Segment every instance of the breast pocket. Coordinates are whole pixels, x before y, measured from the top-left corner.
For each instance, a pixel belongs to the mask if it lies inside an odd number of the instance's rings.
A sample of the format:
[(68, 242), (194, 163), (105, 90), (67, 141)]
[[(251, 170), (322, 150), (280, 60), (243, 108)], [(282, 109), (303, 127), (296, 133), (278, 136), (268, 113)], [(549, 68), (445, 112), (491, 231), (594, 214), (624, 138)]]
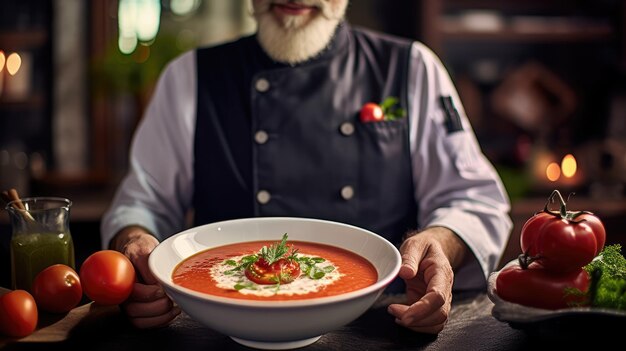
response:
[(363, 123), (359, 124), (360, 135), (363, 139), (366, 145), (375, 149), (381, 153), (388, 156), (394, 154), (401, 153), (404, 147), (408, 145), (407, 122), (406, 118), (401, 120), (386, 121)]

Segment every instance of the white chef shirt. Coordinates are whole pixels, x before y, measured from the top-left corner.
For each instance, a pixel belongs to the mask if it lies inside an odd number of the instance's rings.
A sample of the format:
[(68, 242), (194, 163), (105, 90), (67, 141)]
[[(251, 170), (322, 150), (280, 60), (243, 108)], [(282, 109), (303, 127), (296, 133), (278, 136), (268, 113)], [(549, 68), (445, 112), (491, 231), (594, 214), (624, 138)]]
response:
[[(422, 227), (441, 226), (451, 229), (465, 242), (476, 258), (455, 272), (455, 289), (484, 288), (488, 274), (494, 270), (507, 243), (512, 224), (508, 215), (510, 203), (500, 179), (492, 166), (482, 153), (448, 73), (434, 53), (422, 44), (417, 42), (412, 45), (409, 69), (408, 112), (415, 198), (418, 203), (418, 222)], [(101, 238), (103, 247), (107, 247), (116, 232), (129, 225), (141, 225), (161, 240), (186, 228), (186, 215), (191, 208), (194, 181), (193, 164), (196, 111), (196, 56), (193, 50), (180, 56), (168, 65), (159, 80), (152, 99), (137, 130), (131, 147), (129, 172), (121, 184), (109, 209), (102, 219)], [(450, 96), (459, 115), (463, 130), (451, 134), (445, 127), (445, 112), (438, 103), (441, 96)]]

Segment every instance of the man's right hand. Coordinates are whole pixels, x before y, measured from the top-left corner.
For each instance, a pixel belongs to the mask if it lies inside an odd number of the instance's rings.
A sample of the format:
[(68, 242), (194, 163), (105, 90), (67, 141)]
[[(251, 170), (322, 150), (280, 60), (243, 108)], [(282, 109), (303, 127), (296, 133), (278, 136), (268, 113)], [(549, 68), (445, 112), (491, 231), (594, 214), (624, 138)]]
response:
[(116, 234), (111, 243), (111, 248), (121, 252), (128, 257), (135, 267), (137, 278), (130, 296), (121, 306), (131, 322), (135, 327), (143, 329), (159, 327), (169, 324), (181, 311), (166, 294), (150, 271), (148, 265), (148, 258), (153, 249), (158, 245), (159, 241), (142, 227), (127, 227)]

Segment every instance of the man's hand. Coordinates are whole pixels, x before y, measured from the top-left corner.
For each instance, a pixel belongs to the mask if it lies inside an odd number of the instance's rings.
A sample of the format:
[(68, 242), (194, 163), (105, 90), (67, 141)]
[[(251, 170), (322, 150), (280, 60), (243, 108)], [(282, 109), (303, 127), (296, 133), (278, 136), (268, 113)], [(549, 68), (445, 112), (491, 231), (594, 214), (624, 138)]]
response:
[(111, 247), (127, 256), (133, 264), (137, 273), (138, 281), (134, 284), (132, 293), (126, 302), (121, 305), (122, 309), (127, 315), (130, 321), (135, 327), (144, 329), (163, 326), (169, 324), (181, 311), (173, 303), (158, 284), (156, 279), (149, 270), (148, 263), (148, 258), (153, 249), (158, 245), (158, 240), (141, 227), (128, 227), (119, 232), (112, 241)]
[(415, 331), (424, 333), (437, 334), (445, 327), (451, 307), (452, 297), (453, 271), (463, 260), (468, 250), (464, 243), (449, 229), (441, 227), (432, 227), (405, 240), (400, 249), (402, 260), (399, 276), (405, 280), (407, 288), (407, 300), (410, 305), (392, 304), (388, 307), (388, 312), (396, 317), (396, 323)]

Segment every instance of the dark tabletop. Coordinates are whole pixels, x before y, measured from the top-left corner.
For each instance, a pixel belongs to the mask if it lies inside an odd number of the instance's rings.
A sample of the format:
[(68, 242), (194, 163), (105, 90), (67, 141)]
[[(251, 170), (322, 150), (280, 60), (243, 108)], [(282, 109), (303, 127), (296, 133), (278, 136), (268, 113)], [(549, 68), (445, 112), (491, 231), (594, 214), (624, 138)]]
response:
[[(385, 308), (374, 308), (369, 310), (355, 321), (342, 328), (324, 335), (316, 343), (300, 349), (313, 351), (320, 350), (506, 350), (529, 349), (539, 342), (541, 346), (546, 346), (546, 339), (542, 336), (524, 329), (518, 329), (496, 319), (490, 314), (493, 304), (485, 293), (467, 293), (455, 295), (453, 306), (448, 322), (444, 330), (436, 336), (412, 332), (395, 324), (392, 316), (387, 313)], [(250, 348), (238, 344), (226, 336), (210, 330), (183, 314), (167, 327), (151, 330), (137, 330), (130, 326), (117, 307), (84, 306), (92, 310), (80, 317), (80, 321), (71, 327), (63, 341), (51, 341), (45, 337), (16, 340), (4, 340), (3, 349), (10, 350), (53, 349), (80, 350), (250, 350)], [(44, 317), (42, 323), (54, 326), (59, 321)]]
[[(577, 332), (575, 336), (555, 324), (537, 326), (532, 328), (509, 325), (494, 318), (491, 313), (493, 304), (484, 292), (475, 292), (454, 295), (453, 306), (447, 325), (441, 333), (436, 336), (412, 332), (395, 324), (392, 316), (387, 313), (385, 308), (373, 308), (348, 325), (322, 336), (316, 343), (300, 349), (304, 351), (337, 350), (516, 350), (544, 349), (548, 346), (581, 346), (580, 342), (587, 341), (592, 337)], [(66, 327), (58, 327), (59, 321), (68, 317), (44, 317), (40, 325), (61, 329), (66, 328), (66, 335), (44, 334), (42, 330), (28, 338), (20, 340), (0, 339), (0, 347), (4, 350), (49, 350), (53, 349), (74, 350), (210, 350), (252, 350), (235, 342), (228, 337), (206, 328), (183, 313), (172, 323), (166, 327), (150, 330), (138, 330), (131, 327), (117, 307), (104, 307), (91, 305), (83, 306), (79, 321)]]

